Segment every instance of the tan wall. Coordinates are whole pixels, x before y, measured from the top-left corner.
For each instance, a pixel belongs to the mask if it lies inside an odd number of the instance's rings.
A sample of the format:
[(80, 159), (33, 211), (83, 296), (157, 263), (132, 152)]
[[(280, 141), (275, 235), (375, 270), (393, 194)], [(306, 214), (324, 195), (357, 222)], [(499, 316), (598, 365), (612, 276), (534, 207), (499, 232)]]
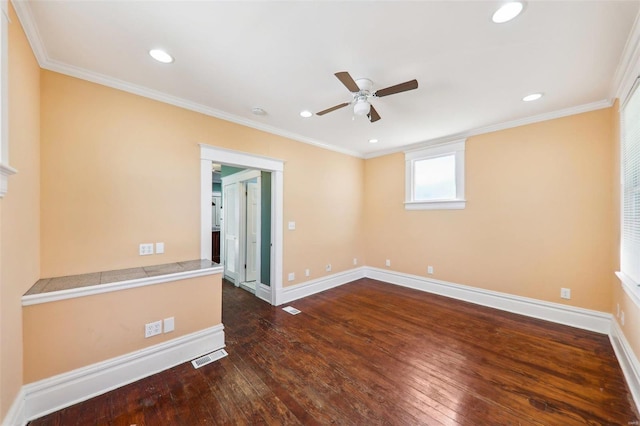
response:
[[(199, 258), (200, 182), (199, 143), (279, 158), (286, 161), (284, 176), (284, 221), (297, 220), (297, 231), (286, 231), (284, 238), (284, 273), (296, 272), (296, 277), (303, 277), (304, 268), (312, 269), (312, 277), (325, 275), (324, 264), (332, 262), (334, 272), (350, 268), (353, 257), (363, 258), (361, 217), (363, 200), (363, 160), (332, 152), (116, 90), (47, 71), (42, 72), (42, 276), (49, 277), (156, 264)], [(138, 243), (165, 241), (166, 254), (138, 257)]]
[[(207, 276), (97, 295), (27, 306), (23, 310), (25, 361), (24, 373), (25, 384), (131, 352), (213, 326), (221, 323), (221, 274)], [(176, 331), (144, 339), (144, 324), (174, 316)]]
[[(466, 148), (466, 210), (404, 211), (404, 155), (398, 154), (367, 160), (365, 166), (365, 217), (366, 255), (368, 265), (384, 268), (385, 259), (391, 259), (393, 270), (424, 276), (428, 265), (434, 266), (433, 278), (485, 289), (607, 312), (611, 309), (611, 278), (613, 271), (613, 215), (611, 191), (613, 174), (612, 121), (610, 108), (468, 138)], [(561, 286), (571, 288), (572, 300), (559, 298)]]
[[(317, 150), (302, 143), (290, 142), (286, 148), (278, 152), (276, 156), (280, 158), (290, 158), (285, 165), (284, 212), (285, 229), (284, 233), (284, 286), (294, 285), (303, 281), (354, 268), (353, 258), (358, 259), (358, 265), (365, 265), (363, 242), (364, 161), (359, 159), (324, 150)], [(296, 231), (289, 231), (285, 225), (290, 221), (296, 221)], [(295, 272), (296, 281), (288, 282), (286, 278), (289, 272)], [(310, 269), (310, 278), (303, 277), (305, 268)], [(331, 264), (332, 272), (325, 272), (326, 264)]]
[(0, 202), (2, 213), (0, 224), (0, 324), (0, 419), (4, 418), (23, 384), (22, 371), (23, 366), (21, 296), (39, 279), (40, 173), (39, 133), (40, 70), (13, 9), (9, 3), (11, 22), (9, 29), (9, 134), (10, 165), (19, 171), (9, 178), (9, 191)]

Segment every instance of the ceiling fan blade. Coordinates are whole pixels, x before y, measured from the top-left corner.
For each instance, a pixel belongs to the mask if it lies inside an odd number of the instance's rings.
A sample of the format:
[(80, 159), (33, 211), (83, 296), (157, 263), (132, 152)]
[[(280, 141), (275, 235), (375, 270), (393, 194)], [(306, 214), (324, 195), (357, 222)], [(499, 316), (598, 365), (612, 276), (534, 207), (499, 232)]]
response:
[(369, 114), (367, 115), (371, 123), (375, 122), (381, 119), (380, 115), (378, 113), (373, 106), (374, 105), (371, 105)]
[(356, 83), (347, 71), (343, 72), (339, 72), (334, 74), (350, 92), (359, 92), (360, 90)]
[(418, 88), (418, 83), (416, 79), (399, 84), (382, 89), (379, 90), (374, 93), (374, 96), (381, 97), (403, 92), (406, 91), (416, 89)]
[(351, 103), (346, 102), (332, 107), (316, 113), (316, 115), (321, 116), (328, 113), (333, 111), (344, 107), (350, 104)]

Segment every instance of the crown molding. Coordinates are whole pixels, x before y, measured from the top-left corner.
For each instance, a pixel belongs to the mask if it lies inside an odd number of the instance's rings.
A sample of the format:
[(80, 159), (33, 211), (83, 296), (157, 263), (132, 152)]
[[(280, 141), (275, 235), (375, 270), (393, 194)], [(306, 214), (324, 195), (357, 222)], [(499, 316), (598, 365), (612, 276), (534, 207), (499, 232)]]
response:
[(391, 154), (423, 148), (438, 144), (446, 143), (474, 136), (536, 123), (569, 116), (611, 107), (613, 103), (611, 100), (601, 100), (594, 102), (576, 106), (537, 115), (477, 128), (464, 132), (432, 139), (416, 143), (374, 152), (364, 155), (365, 160)]
[(631, 90), (635, 81), (640, 75), (640, 11), (637, 15), (622, 53), (621, 58), (615, 73), (610, 91), (610, 97), (613, 99), (618, 98), (623, 102)]
[(130, 83), (101, 74), (51, 60), (41, 65), (45, 69), (130, 93), (213, 117), (272, 134), (280, 136), (325, 149), (356, 157), (362, 158), (362, 154), (356, 151), (338, 147), (296, 134), (279, 128), (254, 121), (175, 96), (142, 86)]
[(477, 135), (511, 128), (609, 107), (613, 104), (613, 99), (627, 94), (640, 71), (640, 12), (637, 16), (623, 52), (623, 56), (615, 75), (611, 99), (598, 101), (543, 114), (477, 128), (455, 134), (402, 146), (366, 153), (339, 147), (272, 126), (257, 122), (175, 96), (90, 71), (51, 60), (48, 56), (34, 21), (28, 1), (11, 0), (38, 62), (42, 68), (165, 103), (286, 138), (328, 150), (359, 158), (368, 159), (440, 143), (444, 143)]
[(127, 92), (220, 119), (304, 143), (324, 149), (360, 158), (364, 155), (357, 151), (339, 147), (332, 145), (269, 125), (251, 120), (175, 96), (142, 86), (133, 84), (98, 73), (93, 72), (56, 61), (49, 58), (36, 25), (28, 1), (12, 0), (14, 7), (38, 62), (41, 68)]
[(13, 6), (26, 35), (28, 41), (37, 61), (42, 68), (48, 61), (48, 56), (44, 47), (41, 36), (35, 23), (29, 2), (22, 0), (10, 0)]
[(272, 126), (257, 122), (194, 102), (142, 86), (133, 84), (98, 73), (93, 72), (49, 59), (36, 25), (28, 2), (16, 0), (12, 0), (19, 19), (23, 27), (35, 56), (41, 68), (127, 92), (220, 119), (272, 134), (301, 142), (314, 146), (352, 156), (362, 158), (363, 154), (357, 151), (338, 147), (329, 144)]

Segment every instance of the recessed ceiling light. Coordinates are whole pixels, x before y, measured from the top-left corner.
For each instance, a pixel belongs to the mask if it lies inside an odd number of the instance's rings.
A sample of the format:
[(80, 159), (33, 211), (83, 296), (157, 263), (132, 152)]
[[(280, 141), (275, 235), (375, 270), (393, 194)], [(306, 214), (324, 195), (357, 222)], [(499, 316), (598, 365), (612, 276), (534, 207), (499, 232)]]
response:
[(263, 116), (267, 114), (265, 110), (259, 107), (253, 107), (251, 111), (254, 115)]
[(514, 1), (512, 2), (508, 2), (504, 4), (493, 14), (492, 19), (494, 23), (504, 23), (509, 21), (513, 19), (520, 14), (523, 9), (523, 2)]
[(378, 142), (378, 139), (369, 139), (369, 143), (372, 143), (373, 144)]
[(153, 49), (149, 51), (149, 55), (156, 60), (163, 63), (172, 63), (175, 59), (169, 54), (163, 50), (159, 49)]
[(300, 112), (300, 116), (304, 118), (308, 118), (312, 116), (313, 115), (312, 112), (311, 112), (307, 110), (304, 110)]
[(522, 98), (523, 101), (528, 102), (534, 101), (540, 99), (542, 96), (543, 98), (543, 93), (533, 93)]

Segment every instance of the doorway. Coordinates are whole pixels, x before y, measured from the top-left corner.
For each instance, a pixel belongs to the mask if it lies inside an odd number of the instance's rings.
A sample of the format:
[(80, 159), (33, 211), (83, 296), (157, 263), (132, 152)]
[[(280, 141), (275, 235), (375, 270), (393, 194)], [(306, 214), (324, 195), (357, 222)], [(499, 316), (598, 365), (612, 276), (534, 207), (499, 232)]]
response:
[[(232, 216), (241, 224), (241, 220), (245, 221), (245, 235), (236, 234), (236, 238), (245, 238), (245, 251), (234, 251), (233, 265), (237, 265), (231, 273), (245, 282), (251, 282), (255, 272), (255, 295), (273, 305), (281, 304), (283, 253), (282, 247), (283, 235), (283, 175), (284, 163), (280, 160), (200, 144), (201, 158), (201, 259), (212, 259), (212, 221), (214, 217), (212, 206), (212, 164), (217, 163), (249, 170), (254, 176), (244, 175), (239, 181), (244, 183), (247, 193), (244, 197), (249, 199), (244, 219), (240, 217), (241, 208)], [(221, 184), (220, 189), (222, 208), (220, 232), (224, 226), (226, 211), (225, 194)], [(228, 243), (226, 234), (220, 241), (220, 262), (225, 256), (224, 245)], [(231, 189), (232, 195), (244, 200), (242, 189), (238, 186), (235, 190)], [(229, 244), (236, 244), (240, 245), (240, 240), (230, 240)], [(247, 266), (248, 274), (244, 271), (244, 260), (248, 260)], [(257, 222), (252, 219), (252, 215), (261, 218)], [(246, 222), (249, 215), (249, 227)], [(254, 195), (248, 195), (252, 190)], [(242, 264), (238, 263), (242, 257)]]

